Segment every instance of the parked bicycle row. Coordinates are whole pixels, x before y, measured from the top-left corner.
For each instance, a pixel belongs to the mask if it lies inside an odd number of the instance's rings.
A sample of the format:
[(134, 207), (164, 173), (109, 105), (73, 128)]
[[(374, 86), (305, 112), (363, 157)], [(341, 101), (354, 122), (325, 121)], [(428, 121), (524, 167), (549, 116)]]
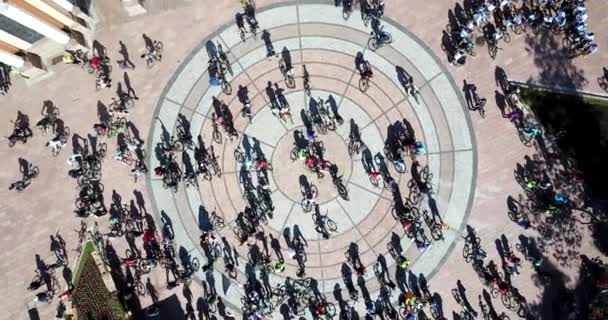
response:
[[(519, 8), (514, 5), (511, 0), (485, 0), (476, 2), (472, 7), (465, 11), (458, 4), (454, 13), (449, 12), (449, 20), (441, 47), (448, 55), (448, 60), (455, 65), (465, 65), (467, 56), (475, 57), (475, 46), (482, 41), (486, 43), (491, 57), (495, 58), (500, 47), (499, 40), (509, 44), (511, 38), (509, 31), (518, 34), (530, 30), (536, 35), (542, 30), (564, 35), (563, 45), (570, 51), (570, 57), (593, 54), (597, 49), (597, 45), (593, 42), (594, 34), (587, 31), (587, 16), (583, 0), (561, 1), (547, 1), (539, 3), (532, 1), (524, 1)], [(482, 33), (482, 37), (475, 36), (478, 31)]]

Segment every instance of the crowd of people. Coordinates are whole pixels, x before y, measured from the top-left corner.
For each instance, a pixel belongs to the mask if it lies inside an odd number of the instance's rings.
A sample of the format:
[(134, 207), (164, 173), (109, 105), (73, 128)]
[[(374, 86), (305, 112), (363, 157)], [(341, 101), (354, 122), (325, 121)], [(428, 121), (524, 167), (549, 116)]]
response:
[[(482, 37), (487, 45), (489, 53), (492, 58), (496, 57), (499, 41), (510, 42), (510, 32), (518, 34), (529, 30), (535, 34), (542, 32), (551, 32), (563, 36), (565, 45), (569, 51), (571, 57), (593, 54), (597, 49), (597, 45), (594, 41), (594, 33), (587, 30), (587, 23), (588, 17), (583, 0), (565, 0), (525, 1), (518, 7), (510, 0), (484, 0), (474, 2), (471, 7), (450, 16), (450, 21), (446, 29), (447, 38), (443, 40), (442, 48), (448, 55), (449, 61), (455, 65), (464, 65), (468, 56), (475, 56), (475, 48)], [(481, 33), (481, 37), (477, 39), (477, 33)]]

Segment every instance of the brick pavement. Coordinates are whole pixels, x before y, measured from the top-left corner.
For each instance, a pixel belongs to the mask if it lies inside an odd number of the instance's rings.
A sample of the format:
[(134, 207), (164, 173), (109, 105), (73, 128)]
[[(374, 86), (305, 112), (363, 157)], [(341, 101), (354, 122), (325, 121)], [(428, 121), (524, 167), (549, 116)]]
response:
[[(521, 192), (513, 178), (512, 169), (531, 150), (522, 146), (514, 129), (500, 117), (492, 102), (494, 93), (494, 69), (496, 65), (503, 67), (511, 79), (522, 80), (543, 78), (543, 82), (549, 83), (561, 75), (557, 70), (566, 70), (570, 79), (582, 74), (588, 80), (581, 85), (585, 91), (599, 92), (594, 81), (601, 71), (601, 61), (605, 61), (607, 51), (601, 50), (592, 56), (569, 63), (559, 59), (543, 60), (543, 55), (556, 56), (551, 51), (540, 54), (526, 51), (525, 36), (514, 36), (511, 44), (498, 54), (496, 61), (490, 60), (487, 55), (481, 54), (462, 68), (447, 67), (456, 83), (466, 80), (477, 84), (481, 95), (489, 98), (485, 120), (472, 115), (478, 158), (476, 193), (468, 223), (477, 229), (491, 258), (497, 258), (492, 242), (503, 234), (514, 244), (521, 230), (506, 218), (506, 195)], [(70, 150), (66, 148), (57, 158), (52, 158), (43, 146), (48, 137), (37, 136), (24, 146), (19, 144), (11, 150), (4, 143), (0, 148), (0, 155), (6, 160), (0, 178), (4, 186), (17, 179), (17, 157), (24, 157), (40, 167), (41, 175), (25, 193), (17, 194), (2, 191), (3, 206), (0, 212), (3, 223), (0, 231), (3, 235), (3, 263), (0, 269), (4, 275), (6, 285), (0, 291), (6, 319), (26, 319), (26, 307), (32, 295), (24, 289), (33, 275), (35, 253), (52, 262), (48, 248), (48, 235), (61, 228), (67, 241), (74, 247), (78, 222), (72, 215), (75, 183), (67, 178), (65, 162)], [(162, 89), (188, 54), (209, 34), (231, 20), (239, 4), (235, 2), (214, 3), (212, 7), (202, 3), (165, 12), (158, 16), (143, 16), (117, 24), (100, 26), (97, 39), (108, 47), (113, 57), (118, 49), (118, 40), (124, 41), (135, 58), (143, 48), (141, 31), (163, 41), (166, 49), (162, 63), (149, 70), (144, 70), (142, 62), (136, 61), (138, 68), (128, 74), (140, 98), (131, 117), (144, 137), (152, 122), (152, 112), (161, 94)], [(30, 87), (17, 80), (8, 97), (0, 98), (9, 118), (13, 118), (18, 109), (29, 113), (32, 123), (39, 119), (38, 112), (43, 100), (50, 99), (60, 108), (62, 116), (73, 132), (83, 135), (90, 131), (95, 116), (93, 111), (98, 100), (108, 103), (113, 94), (110, 90), (95, 92), (92, 78), (77, 68), (58, 64), (54, 70), (55, 76)], [(441, 30), (447, 22), (447, 10), (453, 8), (455, 1), (431, 3), (416, 1), (409, 6), (394, 6), (389, 2), (387, 6), (387, 15), (418, 37), (446, 64), (440, 48)], [(430, 289), (442, 294), (446, 315), (452, 310), (459, 310), (450, 297), (450, 290), (459, 278), (467, 288), (468, 298), (474, 302), (482, 287), (470, 267), (464, 265), (461, 253), (463, 244), (459, 241), (441, 269), (430, 279)], [(146, 199), (150, 199), (144, 183), (140, 181), (135, 185), (126, 176), (129, 169), (113, 161), (105, 160), (102, 180), (106, 186), (107, 199), (114, 188), (126, 199), (130, 198), (134, 188), (142, 190)], [(543, 296), (542, 290), (529, 281), (530, 268), (514, 281), (530, 302), (538, 302)], [(601, 15), (606, 5), (598, 1), (588, 1), (591, 29), (599, 31), (607, 19)], [(587, 234), (583, 233), (581, 252), (596, 255)], [(564, 270), (571, 279), (567, 284), (574, 284), (576, 264)], [(48, 318), (53, 312), (53, 308), (41, 307), (42, 318)], [(154, 275), (153, 282), (162, 287), (164, 274)], [(0, 126), (8, 134), (10, 122), (3, 121)], [(599, 37), (599, 48), (606, 48), (606, 38)], [(164, 298), (174, 293), (162, 289), (161, 293)], [(116, 82), (121, 78), (115, 69), (113, 76)], [(58, 188), (47, 187), (58, 182), (62, 186)], [(258, 1), (258, 7), (264, 7), (265, 1)], [(193, 287), (195, 297), (201, 290)], [(531, 230), (525, 234), (535, 235)]]

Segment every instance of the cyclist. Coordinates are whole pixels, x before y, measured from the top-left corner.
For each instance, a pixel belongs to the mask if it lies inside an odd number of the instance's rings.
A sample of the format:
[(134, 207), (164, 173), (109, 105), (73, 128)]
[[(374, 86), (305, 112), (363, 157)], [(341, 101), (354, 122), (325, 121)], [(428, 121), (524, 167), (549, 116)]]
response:
[(299, 148), (297, 152), (298, 158), (301, 160), (303, 160), (307, 158), (308, 152), (307, 148), (303, 147), (305, 148)]
[(65, 144), (61, 139), (61, 135), (56, 135), (53, 139), (49, 140), (46, 144), (46, 146), (50, 148), (53, 153), (56, 153), (62, 149), (62, 148)]
[(402, 269), (407, 270), (410, 264), (410, 260), (403, 256), (400, 256), (399, 258), (400, 260), (399, 265)]
[(568, 203), (569, 202), (567, 197), (562, 193), (561, 192), (557, 192), (554, 197), (554, 199), (556, 202), (556, 203), (560, 205), (564, 205)]
[(213, 86), (218, 86), (220, 85), (220, 81), (218, 76), (219, 70), (219, 68), (217, 64), (217, 60), (212, 58), (208, 62), (209, 83)]
[(404, 294), (404, 302), (406, 307), (412, 307), (416, 305), (416, 297), (414, 293), (409, 291)]
[(309, 141), (313, 141), (317, 138), (316, 137), (314, 130), (313, 131), (312, 126), (310, 126), (306, 128), (306, 139)]
[(532, 137), (537, 137), (541, 135), (541, 131), (539, 128), (535, 127), (524, 127), (522, 130), (524, 133)]
[(381, 25), (379, 19), (378, 19), (374, 17), (371, 21), (371, 26), (372, 30), (371, 35), (377, 39), (377, 40), (381, 40), (382, 32), (383, 27)]
[(278, 261), (274, 266), (274, 271), (277, 272), (282, 272), (284, 271), (286, 267), (284, 262), (280, 261)]
[(256, 169), (257, 171), (264, 170), (268, 170), (268, 164), (266, 160), (267, 159), (261, 158), (263, 157), (259, 157), (255, 159), (255, 160), (257, 164)]
[(235, 21), (238, 28), (241, 33), (244, 34), (247, 32), (244, 23), (243, 14), (239, 12), (235, 16)]
[(143, 241), (146, 243), (147, 242), (151, 242), (155, 241), (155, 235), (153, 230), (149, 229), (147, 229), (144, 233), (142, 237), (143, 237)]
[(315, 305), (314, 310), (315, 315), (318, 319), (318, 317), (326, 313), (327, 312), (326, 307), (326, 303), (322, 301), (320, 301)]
[(410, 146), (410, 150), (414, 152), (415, 156), (416, 155), (422, 154), (426, 152), (426, 148), (424, 146), (421, 142), (417, 142), (411, 145)]
[(255, 9), (250, 3), (246, 3), (244, 7), (244, 12), (248, 23), (252, 29), (257, 29), (258, 22), (255, 16)]

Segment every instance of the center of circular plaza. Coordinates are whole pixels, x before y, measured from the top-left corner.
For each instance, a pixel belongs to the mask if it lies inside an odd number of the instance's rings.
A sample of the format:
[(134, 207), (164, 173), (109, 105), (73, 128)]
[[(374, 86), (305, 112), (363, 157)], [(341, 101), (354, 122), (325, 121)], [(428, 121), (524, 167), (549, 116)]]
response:
[[(239, 311), (248, 274), (265, 272), (259, 268), (248, 269), (246, 261), (253, 246), (268, 254), (273, 264), (284, 259), (284, 272), (269, 272), (268, 282), (273, 286), (290, 278), (312, 278), (318, 291), (331, 300), (337, 287), (347, 297), (346, 276), (357, 282), (356, 266), (349, 257), (355, 247), (358, 262), (368, 271), (360, 275), (371, 295), (377, 295), (380, 286), (372, 270), (379, 259), (383, 259), (392, 276), (397, 273), (399, 255), (411, 261), (410, 271), (430, 279), (440, 267), (466, 224), (475, 189), (477, 158), (472, 128), (465, 104), (445, 67), (421, 41), (391, 19), (383, 19), (384, 30), (392, 35), (393, 42), (374, 51), (368, 48), (369, 30), (357, 13), (345, 20), (334, 6), (301, 1), (275, 5), (257, 11), (262, 37), (241, 39), (236, 25), (227, 25), (202, 42), (183, 63), (165, 88), (155, 112), (169, 132), (175, 133), (184, 117), (195, 140), (199, 135), (208, 147), (213, 146), (222, 174), (199, 180), (198, 188), (180, 185), (177, 191), (164, 188), (162, 178), (150, 177), (148, 184), (156, 209), (172, 221), (176, 245), (183, 247), (204, 264), (209, 260), (199, 243), (200, 234), (209, 231), (209, 221), (215, 214), (225, 221), (215, 232), (225, 245), (230, 245), (242, 263), (236, 263), (236, 272), (227, 272), (226, 260), (217, 259), (211, 269), (198, 271), (198, 278), (215, 277), (216, 292)], [(385, 146), (392, 132), (405, 126), (414, 133), (423, 150), (414, 157), (405, 156), (405, 171), (391, 161)], [(257, 235), (243, 242), (238, 239), (239, 218), (250, 206), (251, 192), (259, 199), (269, 194), (266, 219), (256, 228)], [(410, 239), (407, 229), (395, 218), (395, 193), (412, 201), (421, 215), (422, 238)], [(226, 74), (232, 90), (210, 84), (207, 63), (218, 44), (227, 53), (232, 72)], [(307, 166), (307, 149), (300, 147), (301, 141), (312, 143), (310, 131), (314, 132), (314, 141), (321, 145), (325, 168), (319, 172)], [(237, 135), (229, 135), (221, 125), (214, 125), (214, 102), (219, 100), (231, 112)], [(362, 86), (354, 63), (358, 53), (368, 61), (374, 74), (367, 86)], [(305, 253), (305, 269), (293, 257), (293, 239), (299, 239)], [(247, 88), (252, 118), (243, 115), (239, 88)], [(287, 57), (291, 60), (294, 83), (287, 81), (278, 65)], [(161, 142), (162, 124), (158, 122), (152, 127), (150, 148)], [(279, 113), (268, 87), (290, 108), (289, 116)], [(419, 92), (413, 94), (403, 89), (403, 75), (410, 78)], [(328, 113), (317, 119), (311, 112), (311, 105), (320, 106)], [(362, 143), (355, 151), (351, 145), (353, 129), (357, 131)], [(151, 149), (148, 153), (150, 169), (160, 165)], [(314, 200), (307, 199), (307, 192), (312, 187), (316, 193)], [(354, 309), (366, 310), (360, 298)], [(307, 75), (309, 88), (305, 88), (304, 69)], [(422, 176), (426, 189), (419, 187)], [(257, 188), (267, 180), (269, 186)], [(193, 159), (193, 150), (185, 149)]]

